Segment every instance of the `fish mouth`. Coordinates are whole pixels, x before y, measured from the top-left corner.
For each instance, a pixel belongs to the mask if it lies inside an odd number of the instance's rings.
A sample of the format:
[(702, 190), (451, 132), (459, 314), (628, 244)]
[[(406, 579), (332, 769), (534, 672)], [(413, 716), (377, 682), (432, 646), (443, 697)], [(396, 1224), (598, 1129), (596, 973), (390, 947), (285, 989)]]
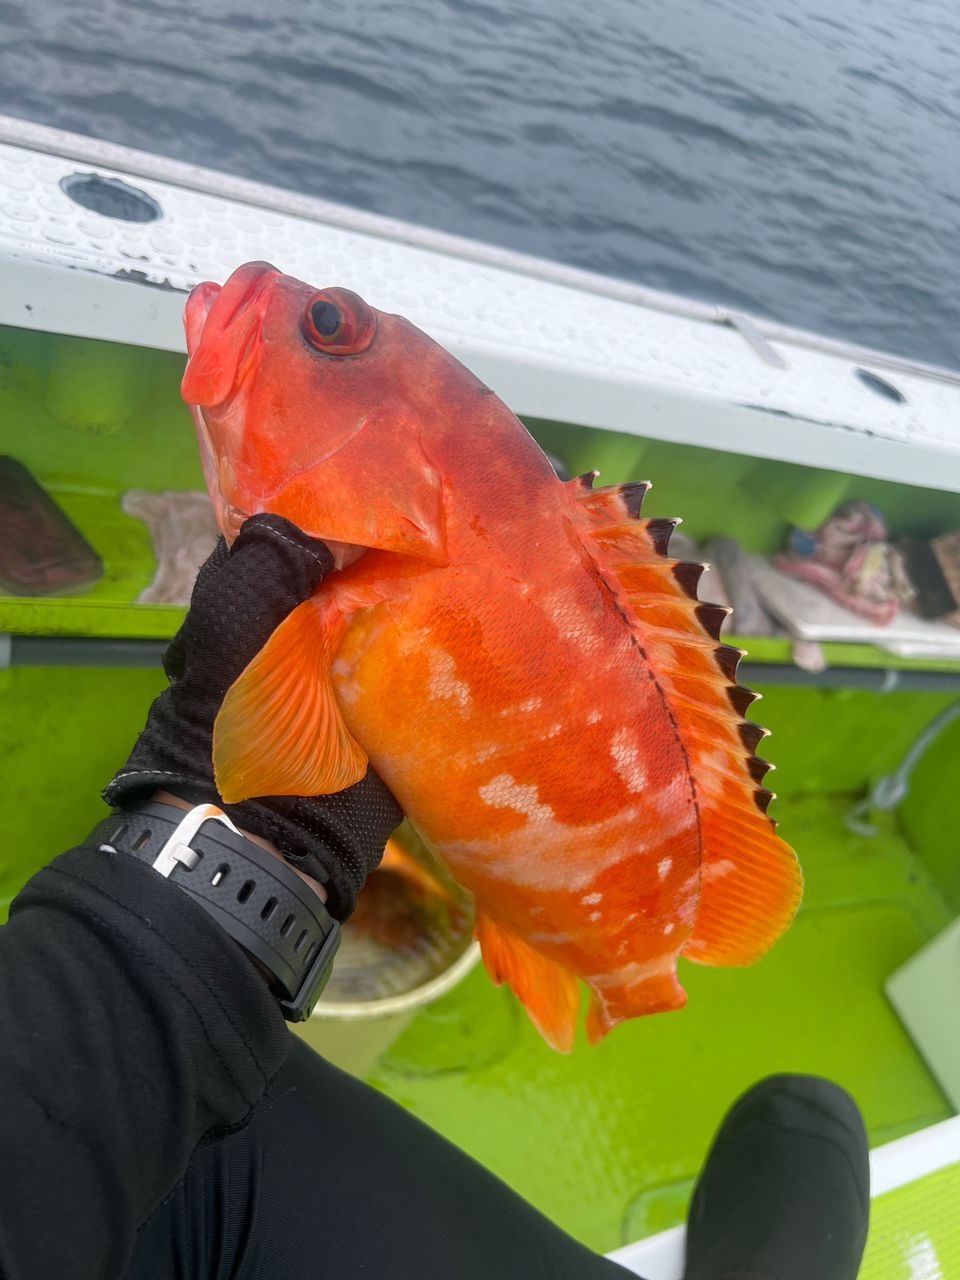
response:
[(212, 282), (205, 282), (192, 289), (185, 306), (184, 321), (188, 359), (181, 389), (183, 397), (189, 404), (212, 408), (222, 405), (232, 394), (255, 358), (262, 324), (272, 290), (272, 284), (282, 274), (268, 262), (253, 262), (236, 269), (222, 287)]
[[(188, 359), (181, 392), (189, 405), (196, 429), (205, 481), (219, 527), (229, 545), (233, 544), (244, 522), (254, 513), (238, 507), (226, 494), (238, 492), (228, 450), (224, 450), (224, 438), (232, 438), (237, 428), (231, 408), (235, 394), (244, 382), (247, 372), (255, 366), (263, 320), (280, 272), (268, 262), (253, 262), (236, 269), (223, 286), (207, 281), (193, 288), (185, 304), (184, 321)], [(363, 546), (327, 541), (336, 570), (354, 563), (367, 550)], [(247, 496), (257, 510), (263, 510), (260, 498)]]
[(244, 522), (251, 514), (238, 507), (225, 496), (221, 484), (221, 468), (202, 409), (192, 404), (191, 411), (196, 429), (202, 468), (207, 489), (220, 531), (231, 546)]
[(229, 418), (228, 405), (256, 361), (263, 318), (270, 299), (272, 282), (281, 274), (266, 262), (253, 262), (236, 269), (223, 286), (207, 281), (192, 289), (183, 312), (188, 358), (181, 393), (189, 405), (195, 423), (205, 480), (220, 530), (231, 545), (249, 514), (224, 496), (234, 488), (229, 458), (222, 457), (215, 443)]
[(205, 324), (214, 304), (222, 291), (221, 286), (211, 282), (204, 282), (191, 290), (184, 308), (184, 322), (188, 359), (192, 358), (200, 346)]

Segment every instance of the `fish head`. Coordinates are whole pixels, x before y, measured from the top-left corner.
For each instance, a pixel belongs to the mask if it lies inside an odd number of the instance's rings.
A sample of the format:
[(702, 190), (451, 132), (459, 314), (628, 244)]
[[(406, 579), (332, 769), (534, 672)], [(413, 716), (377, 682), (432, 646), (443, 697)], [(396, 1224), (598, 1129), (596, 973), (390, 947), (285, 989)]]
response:
[(390, 549), (435, 563), (446, 563), (441, 473), (430, 457), (430, 439), (441, 434), (450, 417), (442, 407), (461, 399), (468, 382), (488, 394), (474, 376), (407, 320), (377, 311), (351, 290), (337, 287), (315, 289), (262, 261), (240, 266), (222, 287), (208, 281), (192, 290), (185, 309), (188, 362), (181, 389), (196, 423), (205, 478), (222, 533), (231, 542), (246, 517), (266, 511), (288, 518), (311, 536), (352, 547)]

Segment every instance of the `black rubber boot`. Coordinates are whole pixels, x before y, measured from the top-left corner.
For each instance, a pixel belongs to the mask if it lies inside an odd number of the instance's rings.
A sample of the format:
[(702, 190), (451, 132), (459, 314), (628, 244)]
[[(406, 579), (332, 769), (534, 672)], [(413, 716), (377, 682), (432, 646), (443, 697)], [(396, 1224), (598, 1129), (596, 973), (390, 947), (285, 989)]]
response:
[(869, 1169), (867, 1140), (859, 1110), (851, 1097), (837, 1085), (819, 1077), (782, 1075), (763, 1080), (740, 1098), (723, 1121), (694, 1191), (687, 1229), (685, 1280), (856, 1280), (866, 1240), (869, 1215)]

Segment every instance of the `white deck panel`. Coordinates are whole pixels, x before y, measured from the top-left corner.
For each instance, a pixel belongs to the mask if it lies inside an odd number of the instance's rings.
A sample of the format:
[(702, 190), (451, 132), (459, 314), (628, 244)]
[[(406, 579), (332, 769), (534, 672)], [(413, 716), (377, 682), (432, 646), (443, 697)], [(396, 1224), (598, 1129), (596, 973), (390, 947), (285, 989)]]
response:
[[(870, 1154), (870, 1191), (874, 1200), (958, 1163), (960, 1159), (960, 1115), (874, 1149)], [(681, 1280), (684, 1260), (685, 1227), (679, 1226), (616, 1250), (606, 1255), (628, 1270), (649, 1280)], [(951, 1280), (938, 1270), (911, 1273), (918, 1280)]]
[[(356, 212), (354, 228), (309, 217), (313, 208), (334, 210), (338, 223), (350, 222), (350, 211), (166, 161), (156, 163), (168, 180), (140, 176), (151, 156), (118, 168), (99, 162), (103, 154), (140, 155), (90, 142), (92, 164), (77, 158), (85, 141), (73, 139), (67, 155), (0, 143), (0, 323), (182, 350), (182, 293), (203, 279), (223, 280), (241, 262), (262, 257), (315, 285), (345, 284), (381, 309), (402, 313), (454, 352), (519, 413), (941, 488), (960, 491), (960, 377), (853, 349), (766, 327), (785, 369), (768, 364), (740, 332), (719, 321), (720, 311), (667, 296), (661, 307), (610, 296), (634, 287), (453, 239)], [(77, 172), (119, 177), (155, 198), (164, 215), (152, 225), (123, 222), (82, 209), (60, 190), (60, 179)], [(852, 373), (857, 364), (879, 373), (902, 392), (907, 403), (897, 405), (865, 387)], [(271, 197), (300, 210), (295, 213), (268, 208)], [(231, 194), (212, 194), (218, 183)], [(55, 131), (39, 131), (48, 144)]]

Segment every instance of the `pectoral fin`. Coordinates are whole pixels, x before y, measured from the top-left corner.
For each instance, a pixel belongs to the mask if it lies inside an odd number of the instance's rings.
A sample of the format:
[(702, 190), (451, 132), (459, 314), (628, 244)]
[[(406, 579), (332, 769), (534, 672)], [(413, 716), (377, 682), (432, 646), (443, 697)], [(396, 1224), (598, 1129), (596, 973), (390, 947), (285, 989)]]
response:
[(302, 602), (282, 623), (228, 691), (214, 726), (213, 757), (217, 786), (225, 802), (234, 803), (256, 796), (333, 794), (350, 786), (366, 775), (368, 757), (348, 731), (334, 696), (330, 667), (346, 626), (343, 615), (322, 597)]

